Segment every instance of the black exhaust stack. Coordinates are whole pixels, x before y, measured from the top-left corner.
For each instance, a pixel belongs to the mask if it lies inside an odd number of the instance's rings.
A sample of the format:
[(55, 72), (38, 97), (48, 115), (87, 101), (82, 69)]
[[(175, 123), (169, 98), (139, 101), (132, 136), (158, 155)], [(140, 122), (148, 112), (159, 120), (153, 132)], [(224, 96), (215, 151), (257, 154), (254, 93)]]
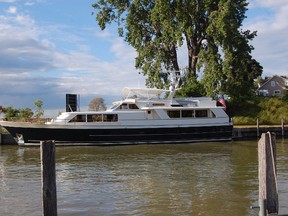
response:
[(66, 112), (73, 112), (77, 111), (78, 104), (77, 101), (77, 94), (66, 94)]

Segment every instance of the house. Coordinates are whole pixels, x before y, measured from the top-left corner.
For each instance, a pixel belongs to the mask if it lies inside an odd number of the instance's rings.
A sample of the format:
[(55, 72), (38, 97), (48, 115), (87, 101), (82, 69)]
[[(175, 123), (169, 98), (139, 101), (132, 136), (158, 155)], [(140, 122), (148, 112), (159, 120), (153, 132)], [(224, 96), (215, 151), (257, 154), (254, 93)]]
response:
[(280, 96), (285, 94), (288, 93), (288, 79), (287, 77), (279, 76), (276, 75), (269, 79), (256, 90), (256, 94), (262, 96), (266, 96), (268, 97), (273, 96)]

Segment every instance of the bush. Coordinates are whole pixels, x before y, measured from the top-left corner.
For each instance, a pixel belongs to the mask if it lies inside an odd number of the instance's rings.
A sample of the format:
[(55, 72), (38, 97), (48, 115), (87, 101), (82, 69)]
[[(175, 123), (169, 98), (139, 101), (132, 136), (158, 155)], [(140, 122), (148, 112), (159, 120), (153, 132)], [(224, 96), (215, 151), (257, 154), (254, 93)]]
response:
[(263, 97), (259, 98), (256, 98), (252, 100), (246, 101), (245, 103), (241, 104), (235, 102), (231, 102), (228, 113), (233, 119), (234, 125), (256, 125), (257, 119), (259, 119), (259, 124), (261, 125), (265, 124), (266, 125), (281, 125), (281, 119), (284, 118), (284, 120), (288, 121), (288, 105), (287, 101), (282, 98), (276, 97), (268, 98)]
[(236, 116), (232, 118), (233, 120), (233, 124), (236, 125), (256, 125), (257, 123), (257, 117), (256, 119), (252, 117), (238, 116)]

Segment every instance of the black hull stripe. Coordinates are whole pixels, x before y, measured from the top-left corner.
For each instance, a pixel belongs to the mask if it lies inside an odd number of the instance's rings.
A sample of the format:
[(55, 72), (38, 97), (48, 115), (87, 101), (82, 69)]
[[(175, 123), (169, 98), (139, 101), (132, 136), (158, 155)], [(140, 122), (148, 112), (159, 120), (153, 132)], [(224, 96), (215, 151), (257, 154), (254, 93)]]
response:
[(90, 129), (50, 129), (48, 130), (44, 128), (25, 128), (5, 127), (15, 138), (17, 134), (22, 134), (25, 143), (32, 142), (39, 142), (41, 140), (54, 140), (59, 143), (65, 142), (66, 143), (93, 143), (101, 145), (101, 143), (105, 143), (120, 144), (125, 143), (129, 144), (146, 143), (169, 143), (178, 142), (185, 143), (190, 142), (207, 141), (230, 140), (232, 139), (232, 126), (218, 126), (210, 127), (171, 128), (161, 128), (157, 129), (153, 128), (139, 129), (113, 129), (115, 130), (103, 129), (96, 130)]

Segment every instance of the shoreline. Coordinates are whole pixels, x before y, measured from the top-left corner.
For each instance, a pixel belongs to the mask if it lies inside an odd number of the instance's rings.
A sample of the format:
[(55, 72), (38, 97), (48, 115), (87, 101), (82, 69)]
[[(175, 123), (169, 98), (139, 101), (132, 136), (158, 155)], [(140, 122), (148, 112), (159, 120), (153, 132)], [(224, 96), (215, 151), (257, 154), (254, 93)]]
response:
[(276, 135), (276, 139), (288, 137), (288, 127), (273, 125), (255, 126), (252, 125), (242, 126), (237, 125), (233, 127), (232, 139), (235, 140), (247, 140), (256, 138), (260, 138), (261, 134), (264, 133), (268, 132), (275, 133)]

